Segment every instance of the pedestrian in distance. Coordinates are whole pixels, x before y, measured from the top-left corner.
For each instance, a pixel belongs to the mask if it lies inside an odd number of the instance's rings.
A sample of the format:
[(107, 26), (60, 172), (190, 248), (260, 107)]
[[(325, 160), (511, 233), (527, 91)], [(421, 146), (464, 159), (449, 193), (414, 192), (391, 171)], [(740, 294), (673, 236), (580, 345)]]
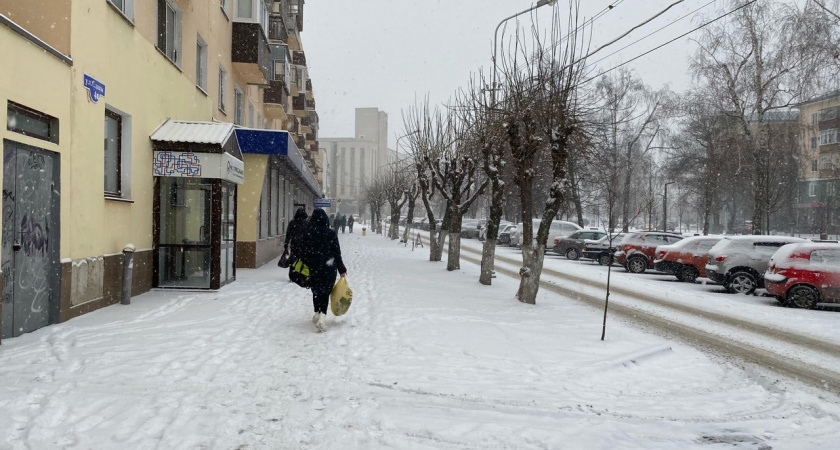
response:
[(293, 218), (289, 223), (287, 227), (284, 243), (284, 253), (288, 254), (287, 261), (295, 261), (294, 253), (291, 253), (290, 242), (298, 237), (308, 224), (308, 215), (303, 207), (299, 207), (296, 211)]
[(332, 223), (332, 227), (334, 231), (338, 232), (340, 227), (340, 217), (337, 213), (333, 216)]
[(352, 214), (351, 214), (348, 219), (348, 221), (349, 233), (353, 234), (353, 230), (354, 218)]
[(338, 238), (335, 230), (331, 229), (329, 217), (323, 209), (315, 208), (309, 221), (309, 226), (305, 228), (299, 237), (292, 241), (292, 251), (299, 256), (309, 269), (313, 299), (314, 314), (312, 320), (319, 332), (326, 331), (326, 313), (332, 288), (335, 285), (337, 274), (345, 278), (347, 270), (343, 262)]
[(341, 233), (344, 234), (345, 232), (346, 227), (347, 223), (347, 219), (345, 215), (341, 215), (340, 218), (340, 223)]

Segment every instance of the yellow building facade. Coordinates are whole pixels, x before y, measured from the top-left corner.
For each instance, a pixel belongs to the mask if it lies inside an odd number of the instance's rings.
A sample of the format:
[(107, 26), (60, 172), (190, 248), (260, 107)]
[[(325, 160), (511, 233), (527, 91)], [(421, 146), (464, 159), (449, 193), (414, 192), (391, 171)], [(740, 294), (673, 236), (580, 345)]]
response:
[[(254, 267), (279, 255), (285, 226), (296, 204), (310, 206), (321, 192), (312, 175), (282, 162), (288, 157), (270, 149), (248, 147), (249, 155), (239, 149), (237, 131), (243, 128), (286, 130), (289, 121), (271, 119), (263, 99), (273, 77), (268, 68), (268, 18), (273, 12), (286, 21), (289, 3), (264, 0), (88, 0), (0, 0), (0, 94), (4, 159), (3, 269), (2, 338), (8, 338), (118, 302), (123, 288), (124, 249), (133, 249), (132, 296), (158, 286), (216, 289), (235, 279), (235, 267)], [(272, 176), (282, 182), (271, 189)], [(264, 227), (273, 227), (272, 233), (260, 233)], [(267, 195), (284, 198), (274, 202)], [(292, 141), (299, 136), (286, 132)]]

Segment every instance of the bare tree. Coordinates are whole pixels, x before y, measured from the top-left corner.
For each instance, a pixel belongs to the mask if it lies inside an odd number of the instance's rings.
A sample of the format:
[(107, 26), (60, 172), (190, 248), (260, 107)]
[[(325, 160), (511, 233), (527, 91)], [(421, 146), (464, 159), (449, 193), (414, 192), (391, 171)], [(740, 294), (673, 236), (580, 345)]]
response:
[(389, 166), (382, 179), (385, 198), (389, 205), (390, 209), (390, 231), (389, 235), (390, 239), (395, 240), (399, 238), (399, 221), (401, 210), (408, 200), (407, 192), (411, 185), (411, 181), (401, 165), (401, 161), (398, 160)]
[(779, 170), (790, 170), (770, 163), (770, 132), (767, 122), (768, 112), (778, 109), (786, 109), (812, 94), (818, 83), (813, 74), (819, 74), (830, 58), (823, 52), (815, 51), (815, 40), (821, 37), (813, 35), (813, 29), (822, 25), (823, 16), (789, 3), (733, 0), (729, 3), (734, 11), (730, 20), (713, 23), (703, 29), (701, 37), (697, 41), (699, 48), (692, 60), (691, 65), (694, 75), (712, 95), (717, 110), (737, 120), (750, 152), (752, 167), (753, 227), (756, 234), (766, 234), (773, 201), (767, 194), (780, 175)]
[[(582, 107), (578, 87), (585, 73), (586, 40), (582, 26), (578, 26), (579, 1), (572, 0), (569, 7), (569, 19), (561, 31), (560, 8), (555, 8), (551, 25), (545, 36), (534, 27), (526, 44), (526, 35), (517, 35), (513, 51), (502, 60), (502, 86), (503, 100), (499, 107), (504, 109), (506, 132), (515, 174), (514, 180), (519, 188), (522, 217), (522, 244), (523, 266), (520, 270), (521, 279), (517, 297), (522, 302), (535, 304), (538, 291), (549, 228), (566, 199), (568, 180), (566, 176), (567, 160), (576, 137), (584, 132), (582, 121)], [(533, 187), (536, 174), (534, 168), (541, 150), (548, 153), (550, 162), (550, 183), (543, 215), (536, 236), (536, 247), (531, 221), (534, 216)], [(521, 58), (522, 68), (517, 66)]]

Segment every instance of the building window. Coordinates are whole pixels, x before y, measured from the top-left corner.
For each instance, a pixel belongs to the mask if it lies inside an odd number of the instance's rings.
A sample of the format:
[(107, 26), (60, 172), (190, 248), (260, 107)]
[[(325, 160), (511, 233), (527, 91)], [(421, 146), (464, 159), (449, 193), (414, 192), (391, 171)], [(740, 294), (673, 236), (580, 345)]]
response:
[(830, 197), (835, 195), (835, 182), (828, 182), (826, 186), (826, 195)]
[(45, 114), (16, 103), (9, 101), (7, 103), (7, 130), (17, 133), (51, 142), (57, 144), (59, 143), (59, 122), (57, 118)]
[(242, 91), (239, 87), (235, 86), (234, 89), (234, 123), (238, 125), (244, 125), (244, 95)]
[(817, 172), (818, 170), (818, 161), (816, 160), (812, 160), (811, 163), (811, 172)]
[(254, 15), (253, 0), (238, 0), (237, 13), (237, 19), (253, 19)]
[(157, 42), (156, 47), (165, 54), (167, 58), (180, 67), (180, 42), (181, 14), (172, 0), (158, 0), (157, 27)]
[(835, 119), (839, 116), (837, 115), (838, 111), (838, 107), (831, 107), (833, 108), (828, 108), (820, 111), (819, 116), (819, 121), (826, 121)]
[(196, 45), (196, 86), (206, 93), (207, 89), (207, 62), (208, 56), (207, 45), (200, 35), (198, 35)]
[(817, 115), (816, 113), (812, 113), (811, 116), (811, 125), (816, 125), (817, 123)]
[(248, 127), (250, 128), (254, 128), (255, 122), (254, 123), (255, 115), (255, 110), (253, 105), (249, 101), (248, 110)]
[(815, 148), (817, 147), (817, 139), (816, 137), (812, 137), (810, 140), (810, 148), (814, 149)]
[(226, 110), (226, 102), (225, 104), (226, 94), (227, 78), (226, 71), (220, 65), (218, 80), (219, 78), (218, 95), (218, 107), (220, 111), (225, 112)]
[(229, 3), (231, 3), (227, 0), (220, 0), (220, 7), (224, 14), (229, 17)]
[(815, 197), (816, 195), (816, 184), (814, 183), (810, 183), (808, 186), (808, 193), (809, 197)]
[(110, 110), (106, 109), (105, 114), (104, 126), (105, 130), (104, 143), (104, 191), (106, 195), (118, 197), (122, 195), (121, 183), (122, 141), (122, 130), (123, 124), (121, 115)]
[(829, 156), (824, 156), (820, 158), (820, 169), (823, 170), (830, 170), (834, 167), (833, 166), (831, 159)]
[(826, 145), (833, 144), (838, 142), (838, 135), (836, 127), (835, 129), (829, 129), (821, 131), (820, 136), (820, 145)]
[(134, 0), (107, 0), (111, 5), (121, 13), (128, 19), (133, 21), (134, 5)]

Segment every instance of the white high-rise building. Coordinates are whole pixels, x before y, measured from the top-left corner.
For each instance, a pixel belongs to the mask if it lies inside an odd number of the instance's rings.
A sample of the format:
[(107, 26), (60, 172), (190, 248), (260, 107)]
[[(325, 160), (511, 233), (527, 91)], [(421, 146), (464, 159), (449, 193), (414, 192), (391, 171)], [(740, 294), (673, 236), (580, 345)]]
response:
[(327, 197), (333, 199), (332, 212), (339, 212), (343, 214), (363, 214), (365, 205), (360, 201), (365, 187), (379, 169), (395, 161), (396, 153), (388, 147), (388, 114), (376, 108), (355, 108), (355, 136), (342, 138), (320, 138), (319, 142), (325, 159), (324, 189)]

